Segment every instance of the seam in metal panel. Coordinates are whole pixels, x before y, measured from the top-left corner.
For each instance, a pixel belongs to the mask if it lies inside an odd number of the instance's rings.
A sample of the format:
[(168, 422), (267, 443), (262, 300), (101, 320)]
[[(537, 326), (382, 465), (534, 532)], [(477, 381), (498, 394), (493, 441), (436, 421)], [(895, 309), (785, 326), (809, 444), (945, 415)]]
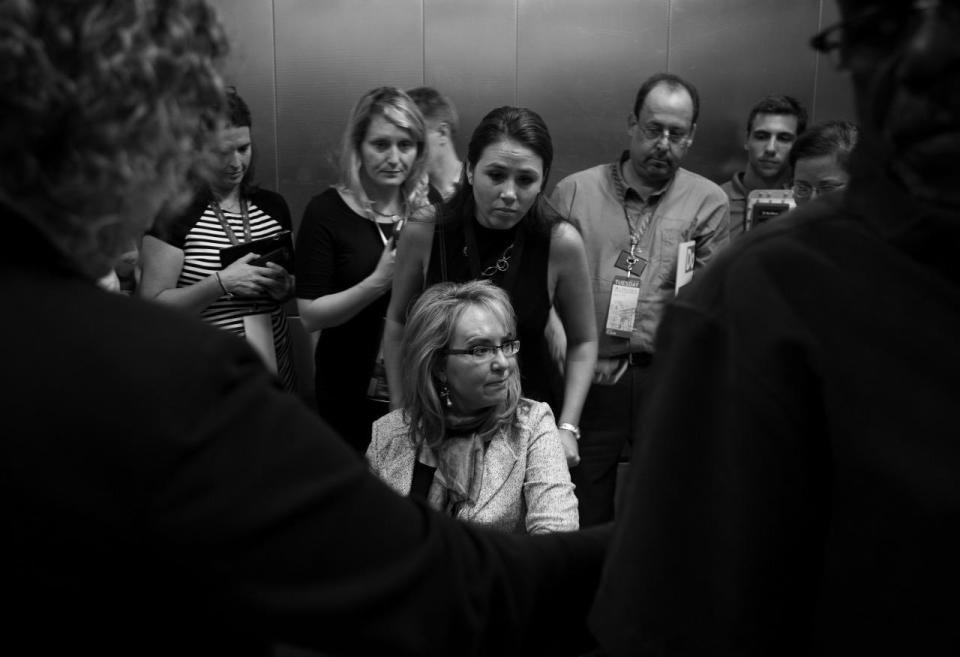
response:
[[(815, 60), (814, 65), (811, 116), (811, 122), (816, 122), (818, 114), (817, 108), (820, 66), (822, 59), (820, 53), (814, 51)], [(818, 33), (823, 28), (824, 8), (823, 6), (824, 0), (820, 0), (819, 5), (817, 28)]]
[(272, 0), (271, 4), (272, 18), (272, 23), (273, 79), (274, 143), (275, 177), (274, 189), (280, 194), (280, 172), (279, 125), (280, 121), (279, 112), (278, 66), (277, 31), (277, 0)]
[(666, 36), (666, 54), (665, 71), (670, 72), (671, 37), (672, 36), (673, 4), (673, 0), (667, 0), (668, 4), (668, 20)]
[(519, 49), (520, 37), (519, 14), (519, 0), (514, 0), (514, 4), (515, 12), (514, 16), (515, 24), (515, 78), (514, 101), (514, 106), (519, 106), (520, 103), (519, 98), (519, 74), (520, 70), (519, 65)]
[(427, 60), (426, 47), (426, 4), (428, 0), (421, 0), (420, 4), (421, 12), (421, 50), (422, 54), (421, 67), (421, 86), (425, 86), (427, 84), (426, 79), (426, 58)]

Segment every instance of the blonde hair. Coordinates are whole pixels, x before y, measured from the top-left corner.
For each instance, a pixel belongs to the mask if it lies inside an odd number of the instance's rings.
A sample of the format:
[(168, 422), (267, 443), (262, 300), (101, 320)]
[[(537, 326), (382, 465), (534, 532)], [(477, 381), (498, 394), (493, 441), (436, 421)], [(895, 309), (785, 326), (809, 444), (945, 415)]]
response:
[[(439, 375), (448, 356), (444, 352), (450, 345), (460, 318), (469, 307), (478, 306), (489, 311), (501, 322), (508, 332), (515, 333), (516, 317), (507, 293), (488, 281), (475, 280), (464, 283), (438, 283), (424, 291), (413, 306), (406, 323), (402, 343), (402, 404), (415, 444), (425, 440), (432, 448), (438, 446), (446, 435), (446, 421), (443, 403), (438, 393)], [(517, 407), (521, 396), (520, 374), (516, 364), (507, 385), (507, 395), (500, 405), (492, 409), (480, 432), (485, 433), (516, 424)]]
[(426, 204), (426, 168), (427, 150), (425, 138), (426, 132), (423, 117), (413, 100), (403, 91), (395, 87), (384, 86), (373, 89), (362, 96), (351, 111), (342, 139), (339, 166), (339, 188), (349, 193), (366, 209), (372, 206), (360, 182), (361, 148), (373, 117), (380, 116), (409, 133), (416, 144), (417, 154), (405, 180), (400, 187), (401, 199), (405, 206), (406, 214)]

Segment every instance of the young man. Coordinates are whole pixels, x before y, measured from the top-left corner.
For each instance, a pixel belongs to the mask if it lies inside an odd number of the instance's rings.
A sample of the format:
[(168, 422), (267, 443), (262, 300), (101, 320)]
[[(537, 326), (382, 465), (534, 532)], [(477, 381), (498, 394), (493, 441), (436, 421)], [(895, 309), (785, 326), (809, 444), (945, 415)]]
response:
[(771, 95), (763, 98), (752, 108), (747, 122), (744, 149), (747, 154), (747, 170), (738, 172), (722, 186), (730, 201), (730, 238), (733, 239), (745, 231), (747, 197), (751, 191), (761, 189), (786, 189), (790, 187), (792, 171), (789, 162), (789, 153), (796, 139), (805, 129), (807, 121), (807, 112), (800, 102), (791, 96)]
[(444, 200), (449, 199), (458, 187), (462, 171), (462, 163), (456, 152), (455, 137), (459, 127), (459, 118), (453, 102), (433, 88), (424, 86), (412, 89), (407, 92), (417, 105), (424, 117), (427, 129), (428, 159), (427, 166), (430, 184), (436, 194)]
[(860, 133), (845, 194), (826, 194), (728, 249), (667, 312), (660, 329), (654, 387), (628, 497), (590, 621), (609, 655), (957, 655), (960, 649), (956, 594), (960, 587), (960, 451), (956, 413), (960, 392), (960, 264), (955, 252), (960, 240), (960, 42), (957, 3), (874, 0), (840, 0), (842, 22), (823, 31), (811, 41), (818, 50), (832, 53), (853, 78)]
[[(599, 355), (594, 380), (581, 415), (580, 464), (571, 471), (579, 500), (582, 527), (612, 519), (617, 468), (625, 443), (634, 436), (642, 395), (654, 353), (654, 337), (665, 303), (674, 297), (680, 244), (691, 241), (697, 270), (707, 264), (727, 242), (727, 199), (718, 185), (679, 166), (693, 142), (699, 111), (699, 96), (694, 86), (676, 75), (663, 73), (652, 76), (641, 86), (626, 124), (630, 147), (615, 161), (576, 173), (559, 182), (552, 197), (557, 209), (580, 222), (594, 286), (595, 311), (600, 336)], [(633, 294), (637, 299), (625, 308), (618, 299)]]

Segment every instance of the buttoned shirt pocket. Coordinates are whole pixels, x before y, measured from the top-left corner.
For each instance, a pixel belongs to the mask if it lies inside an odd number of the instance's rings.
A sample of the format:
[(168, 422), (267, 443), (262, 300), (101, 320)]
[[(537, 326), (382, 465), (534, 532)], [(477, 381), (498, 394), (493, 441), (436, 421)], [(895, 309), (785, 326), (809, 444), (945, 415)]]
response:
[(657, 235), (655, 242), (656, 252), (652, 254), (652, 259), (656, 262), (655, 279), (651, 281), (661, 293), (669, 292), (672, 297), (675, 285), (679, 246), (686, 238), (686, 234), (690, 224), (689, 219), (666, 217), (661, 217), (658, 222)]

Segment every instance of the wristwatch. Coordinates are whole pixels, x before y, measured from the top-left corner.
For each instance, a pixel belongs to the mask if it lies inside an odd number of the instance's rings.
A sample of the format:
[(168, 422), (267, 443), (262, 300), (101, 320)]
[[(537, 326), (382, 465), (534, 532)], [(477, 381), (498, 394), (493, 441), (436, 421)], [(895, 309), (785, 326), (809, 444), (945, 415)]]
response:
[(580, 438), (580, 431), (579, 427), (571, 423), (563, 422), (558, 425), (558, 430), (566, 430), (571, 432), (574, 436), (578, 442)]

